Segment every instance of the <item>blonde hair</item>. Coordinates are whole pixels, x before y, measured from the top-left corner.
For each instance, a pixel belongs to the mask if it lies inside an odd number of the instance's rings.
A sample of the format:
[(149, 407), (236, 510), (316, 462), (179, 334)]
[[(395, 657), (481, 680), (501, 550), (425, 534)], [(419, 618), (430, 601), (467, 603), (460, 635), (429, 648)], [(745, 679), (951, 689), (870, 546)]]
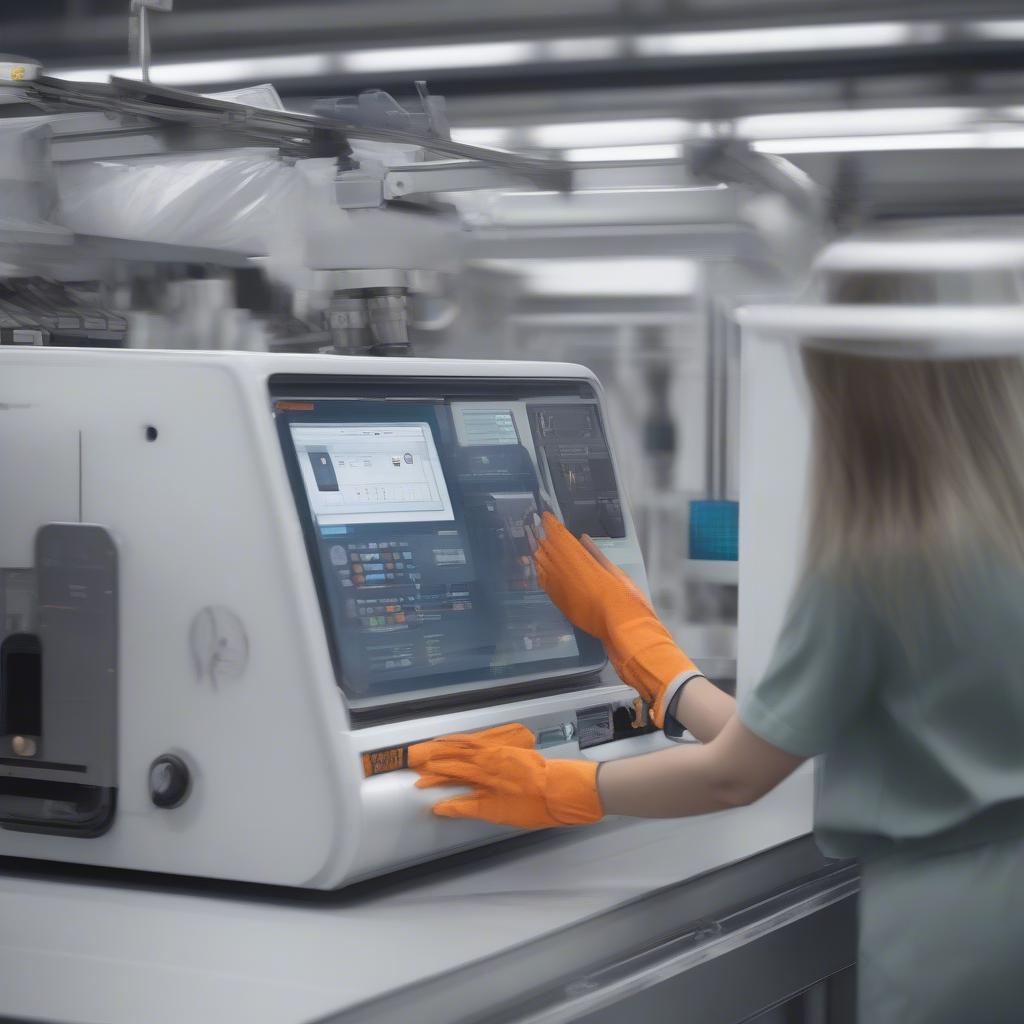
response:
[(853, 569), (878, 580), (910, 560), (941, 576), (957, 554), (978, 543), (1024, 566), (1024, 362), (1011, 358), (943, 362), (872, 359), (806, 349), (802, 357), (813, 405), (813, 443), (807, 570)]

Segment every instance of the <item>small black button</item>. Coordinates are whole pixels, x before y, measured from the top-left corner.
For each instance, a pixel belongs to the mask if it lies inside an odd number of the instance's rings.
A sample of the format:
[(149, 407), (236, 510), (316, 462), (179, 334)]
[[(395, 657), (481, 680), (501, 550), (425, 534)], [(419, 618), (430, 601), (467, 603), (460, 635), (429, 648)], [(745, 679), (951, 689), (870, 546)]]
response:
[(190, 772), (185, 762), (177, 755), (165, 754), (154, 760), (149, 769), (149, 785), (152, 802), (158, 807), (168, 809), (179, 806), (186, 798), (189, 792), (191, 781)]

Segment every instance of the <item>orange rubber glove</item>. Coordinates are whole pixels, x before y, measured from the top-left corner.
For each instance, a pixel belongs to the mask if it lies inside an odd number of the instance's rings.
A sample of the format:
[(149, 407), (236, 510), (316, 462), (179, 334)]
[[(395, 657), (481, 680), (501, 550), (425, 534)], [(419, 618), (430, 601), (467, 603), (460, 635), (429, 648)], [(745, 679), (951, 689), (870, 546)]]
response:
[[(470, 787), (471, 793), (439, 801), (432, 810), (439, 816), (482, 819), (493, 823), (523, 828), (536, 828), (593, 823), (604, 816), (597, 788), (597, 763), (581, 760), (547, 760), (534, 750), (501, 742), (501, 730), (520, 729), (529, 734), (532, 748), (532, 734), (522, 726), (511, 726), (476, 734), (476, 743), (466, 743), (462, 736), (445, 737), (418, 746), (430, 749), (416, 756), (417, 769), (422, 775), (416, 785), (421, 788), (445, 785)], [(414, 763), (410, 749), (410, 767)]]
[(652, 720), (663, 728), (668, 707), (682, 685), (701, 672), (688, 656), (679, 648), (642, 593), (629, 577), (600, 553), (591, 540), (586, 548), (548, 511), (542, 520), (544, 534), (534, 555), (538, 581), (554, 603), (573, 624), (601, 640), (620, 678), (638, 691), (650, 705)]
[(410, 746), (408, 752), (408, 767), (421, 773), (421, 778), (418, 782), (419, 786), (445, 784), (442, 776), (435, 782), (426, 770), (427, 763), (433, 759), (464, 756), (477, 751), (499, 747), (509, 747), (534, 750), (535, 740), (533, 732), (522, 724), (513, 723), (470, 734), (453, 734)]

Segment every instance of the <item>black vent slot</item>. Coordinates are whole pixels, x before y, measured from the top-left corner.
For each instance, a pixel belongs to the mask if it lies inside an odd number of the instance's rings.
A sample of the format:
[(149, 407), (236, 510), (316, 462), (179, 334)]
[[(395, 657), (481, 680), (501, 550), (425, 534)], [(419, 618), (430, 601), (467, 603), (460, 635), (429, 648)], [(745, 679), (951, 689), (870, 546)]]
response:
[(5, 639), (0, 647), (0, 735), (11, 736), (15, 735), (38, 737), (42, 735), (42, 657), (40, 640), (33, 634), (12, 634)]

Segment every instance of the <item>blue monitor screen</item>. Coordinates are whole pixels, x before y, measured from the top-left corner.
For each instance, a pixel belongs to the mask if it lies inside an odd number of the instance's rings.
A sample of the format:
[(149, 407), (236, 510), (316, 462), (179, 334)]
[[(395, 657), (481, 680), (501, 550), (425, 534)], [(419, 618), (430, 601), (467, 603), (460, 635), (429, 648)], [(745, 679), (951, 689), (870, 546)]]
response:
[[(537, 584), (526, 528), (539, 510), (551, 509), (580, 534), (623, 536), (621, 507), (597, 404), (587, 385), (566, 381), (563, 395), (544, 392), (531, 399), (527, 381), (511, 395), (506, 381), (492, 398), (482, 382), (469, 395), (445, 394), (445, 381), (418, 383), (418, 393), (369, 397), (357, 384), (305, 399), (276, 394), (275, 415), (324, 610), (339, 679), (352, 707), (356, 708), (590, 675), (605, 663), (601, 643), (571, 626)], [(409, 382), (389, 388), (409, 392)]]

